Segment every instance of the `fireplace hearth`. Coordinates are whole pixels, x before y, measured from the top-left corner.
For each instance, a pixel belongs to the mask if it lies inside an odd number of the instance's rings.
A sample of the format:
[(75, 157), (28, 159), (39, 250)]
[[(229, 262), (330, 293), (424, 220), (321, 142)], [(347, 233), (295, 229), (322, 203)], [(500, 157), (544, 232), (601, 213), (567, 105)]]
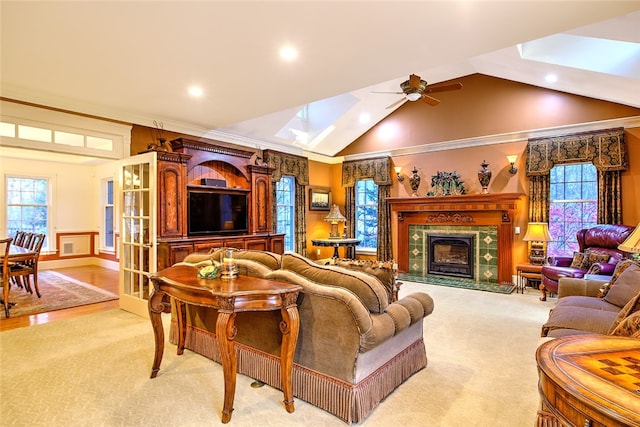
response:
[(428, 274), (434, 274), (467, 278), (474, 279), (474, 235), (436, 234), (428, 234), (427, 238), (428, 248)]

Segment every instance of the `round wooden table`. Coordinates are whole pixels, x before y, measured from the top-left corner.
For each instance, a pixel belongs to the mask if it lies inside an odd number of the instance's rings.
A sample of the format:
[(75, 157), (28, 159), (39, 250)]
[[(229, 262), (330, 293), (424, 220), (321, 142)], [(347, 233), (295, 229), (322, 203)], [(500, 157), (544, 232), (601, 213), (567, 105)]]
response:
[(538, 415), (539, 421), (538, 425), (561, 426), (584, 426), (595, 427), (640, 426), (640, 340), (616, 336), (598, 335), (578, 335), (551, 340), (541, 345), (536, 352), (539, 375), (539, 390), (542, 401), (542, 408)]

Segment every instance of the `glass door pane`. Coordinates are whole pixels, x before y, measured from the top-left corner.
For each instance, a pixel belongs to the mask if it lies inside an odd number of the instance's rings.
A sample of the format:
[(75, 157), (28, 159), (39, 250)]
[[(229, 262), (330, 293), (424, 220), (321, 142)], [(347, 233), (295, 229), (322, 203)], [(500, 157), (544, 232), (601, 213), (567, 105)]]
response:
[(120, 308), (148, 317), (147, 303), (152, 285), (148, 279), (148, 274), (156, 272), (157, 262), (156, 239), (156, 152), (141, 154), (122, 161), (121, 176), (121, 190), (122, 212), (120, 274)]

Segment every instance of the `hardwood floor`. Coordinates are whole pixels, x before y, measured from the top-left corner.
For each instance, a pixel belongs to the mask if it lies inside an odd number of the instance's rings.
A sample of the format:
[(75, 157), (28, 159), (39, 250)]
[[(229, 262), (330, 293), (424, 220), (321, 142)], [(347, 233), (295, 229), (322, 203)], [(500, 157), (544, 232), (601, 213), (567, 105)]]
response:
[[(0, 331), (3, 331), (61, 320), (93, 313), (115, 309), (119, 307), (119, 300), (113, 300), (105, 302), (58, 310), (46, 313), (41, 313), (34, 315), (15, 317), (4, 319), (0, 322)], [(55, 271), (75, 279), (109, 291), (118, 295), (118, 271), (96, 266), (82, 266), (57, 269)]]

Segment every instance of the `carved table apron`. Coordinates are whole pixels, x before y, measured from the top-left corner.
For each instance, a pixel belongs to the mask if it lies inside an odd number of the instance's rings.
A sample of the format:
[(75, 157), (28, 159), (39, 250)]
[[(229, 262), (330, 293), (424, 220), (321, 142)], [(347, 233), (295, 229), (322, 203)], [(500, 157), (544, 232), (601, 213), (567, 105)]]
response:
[(301, 286), (253, 277), (240, 276), (230, 280), (214, 279), (202, 279), (197, 277), (197, 268), (188, 265), (172, 266), (155, 274), (150, 277), (154, 285), (154, 290), (149, 300), (149, 312), (155, 339), (155, 355), (150, 378), (155, 378), (159, 371), (164, 349), (164, 335), (161, 314), (171, 312), (170, 296), (175, 300), (176, 312), (179, 333), (177, 354), (181, 355), (184, 350), (186, 330), (186, 316), (185, 303), (217, 309), (216, 336), (224, 377), (224, 404), (221, 418), (223, 423), (229, 422), (232, 414), (236, 380), (236, 358), (234, 350), (234, 341), (236, 334), (235, 321), (236, 313), (246, 311), (263, 311), (280, 310), (283, 319), (280, 325), (282, 335), (281, 352), (281, 376), (285, 407), (288, 413), (294, 412), (292, 373), (293, 361), (299, 330), (299, 317), (296, 302)]

